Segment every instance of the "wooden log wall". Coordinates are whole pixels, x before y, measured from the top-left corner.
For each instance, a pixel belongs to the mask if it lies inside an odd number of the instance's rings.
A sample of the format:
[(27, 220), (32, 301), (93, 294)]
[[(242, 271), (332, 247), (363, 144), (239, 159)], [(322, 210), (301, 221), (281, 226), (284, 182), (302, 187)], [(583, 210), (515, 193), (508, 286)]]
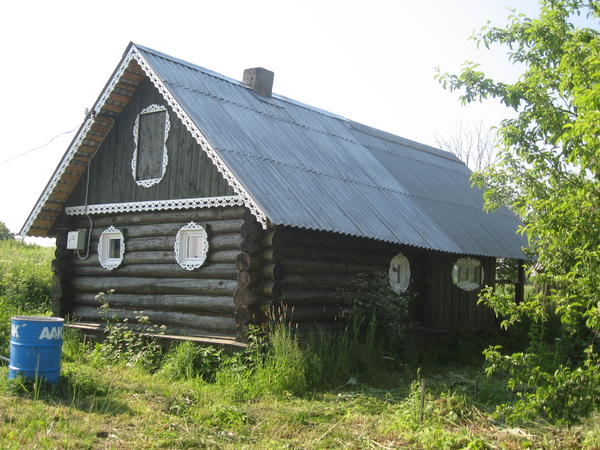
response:
[[(429, 252), (430, 277), (428, 281), (428, 298), (430, 302), (428, 309), (429, 321), (423, 324), (433, 328), (448, 329), (455, 329), (459, 327), (487, 326), (494, 325), (496, 321), (495, 313), (492, 309), (484, 305), (478, 304), (478, 299), (481, 289), (466, 291), (456, 286), (453, 282), (451, 272), (454, 265), (461, 256), (457, 255), (438, 252)], [(495, 280), (496, 262), (494, 257), (473, 257), (481, 262), (484, 273), (484, 280), (482, 286), (495, 286)]]
[[(180, 211), (164, 211), (94, 216), (89, 258), (82, 260), (73, 251), (65, 250), (64, 239), (57, 241), (57, 251), (62, 255), (52, 263), (55, 270), (55, 312), (63, 316), (67, 314), (83, 322), (103, 320), (96, 294), (114, 289), (114, 293), (104, 296), (110, 307), (109, 315), (135, 323), (137, 317), (146, 317), (154, 325), (164, 325), (171, 329), (182, 329), (195, 334), (224, 334), (233, 336), (236, 332), (234, 293), (238, 287), (239, 271), (236, 267), (236, 258), (240, 252), (243, 239), (241, 233), (245, 209), (241, 206)], [(177, 231), (191, 221), (206, 224), (209, 243), (208, 258), (200, 268), (190, 271), (183, 268), (176, 262), (174, 248)], [(124, 236), (125, 253), (122, 264), (113, 270), (104, 269), (99, 263), (97, 251), (100, 234), (111, 225), (120, 230)], [(89, 221), (85, 216), (71, 218), (70, 229), (89, 228)]]

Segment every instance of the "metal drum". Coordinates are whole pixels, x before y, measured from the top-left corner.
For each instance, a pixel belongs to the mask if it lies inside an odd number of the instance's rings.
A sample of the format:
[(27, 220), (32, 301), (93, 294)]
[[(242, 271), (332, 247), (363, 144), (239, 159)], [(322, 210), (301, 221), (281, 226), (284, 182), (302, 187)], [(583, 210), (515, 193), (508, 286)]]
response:
[(41, 379), (55, 385), (59, 380), (63, 338), (63, 329), (64, 319), (52, 317), (19, 316), (11, 318), (11, 331), (9, 373), (9, 379), (22, 375), (27, 379), (35, 381)]

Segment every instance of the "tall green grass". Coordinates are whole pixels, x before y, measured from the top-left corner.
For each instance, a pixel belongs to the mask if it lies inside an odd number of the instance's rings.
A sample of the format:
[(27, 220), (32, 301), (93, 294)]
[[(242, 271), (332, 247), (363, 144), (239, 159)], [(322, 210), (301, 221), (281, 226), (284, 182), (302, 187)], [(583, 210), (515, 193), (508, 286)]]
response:
[(15, 240), (0, 240), (0, 354), (4, 355), (8, 353), (10, 336), (10, 317), (18, 315), (50, 315), (52, 281), (51, 262), (53, 258), (53, 248), (25, 244)]

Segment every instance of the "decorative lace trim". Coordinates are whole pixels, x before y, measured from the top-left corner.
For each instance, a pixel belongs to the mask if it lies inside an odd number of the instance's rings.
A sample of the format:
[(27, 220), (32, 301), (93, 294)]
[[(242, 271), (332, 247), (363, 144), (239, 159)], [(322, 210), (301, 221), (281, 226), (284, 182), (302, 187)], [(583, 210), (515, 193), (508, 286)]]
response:
[[(118, 267), (121, 263), (123, 259), (125, 249), (125, 245), (123, 235), (121, 231), (115, 228), (111, 225), (109, 228), (103, 231), (99, 239), (98, 248), (98, 258), (100, 263), (104, 268), (108, 270), (112, 270)], [(120, 253), (119, 258), (110, 258), (103, 254), (103, 243), (108, 243), (111, 237), (120, 239)]]
[[(131, 163), (132, 173), (134, 181), (140, 186), (148, 188), (162, 181), (168, 165), (168, 152), (166, 144), (170, 129), (170, 121), (167, 109), (163, 105), (152, 104), (142, 110), (136, 118), (133, 130), (133, 134), (135, 145), (135, 147)], [(138, 139), (139, 125), (140, 115), (147, 114), (163, 111), (165, 112), (165, 123), (163, 149), (162, 168), (161, 176), (159, 178), (147, 179), (137, 179)]]
[(203, 151), (205, 151), (211, 160), (233, 189), (240, 196), (242, 201), (241, 205), (247, 206), (266, 230), (267, 216), (254, 201), (249, 194), (239, 182), (188, 115), (178, 103), (164, 84), (138, 51), (136, 47), (132, 46), (129, 52), (124, 58), (120, 66), (106, 87), (102, 95), (94, 106), (92, 113), (87, 118), (68, 150), (60, 165), (55, 172), (46, 189), (40, 198), (23, 228), (22, 234), (26, 235), (51, 194), (82, 143), (94, 122), (94, 115), (102, 109), (132, 59), (135, 59), (155, 86), (161, 93), (178, 117), (194, 137)]
[(56, 170), (46, 189), (34, 208), (22, 230), (22, 235), (26, 236), (33, 223), (41, 211), (44, 205), (48, 200), (61, 177), (70, 163), (77, 150), (82, 143), (91, 127), (94, 122), (93, 118), (88, 116), (76, 138), (72, 143), (68, 150), (66, 155), (62, 160), (59, 166)]
[[(484, 271), (480, 261), (476, 259), (472, 258), (459, 258), (455, 264), (455, 265), (474, 266), (479, 266), (481, 273), (480, 278), (482, 282), (484, 279)], [(472, 291), (479, 288), (481, 284), (469, 281), (455, 281), (456, 286), (466, 291)]]
[(68, 215), (102, 214), (113, 213), (140, 212), (149, 211), (172, 210), (235, 206), (244, 206), (244, 201), (238, 196), (227, 196), (225, 197), (211, 197), (192, 199), (181, 199), (139, 202), (119, 203), (91, 205), (87, 205), (87, 213), (85, 206), (80, 206), (66, 207), (64, 212)]
[[(180, 229), (177, 234), (174, 246), (176, 260), (181, 267), (189, 271), (199, 268), (205, 261), (207, 257), (209, 248), (209, 244), (206, 231), (201, 225), (195, 224), (193, 221)], [(188, 259), (183, 250), (180, 259), (180, 246), (181, 244), (185, 245), (185, 238), (186, 234), (197, 234), (195, 233), (201, 234), (203, 240), (202, 243), (202, 254), (200, 258), (196, 259)]]
[(255, 202), (250, 195), (237, 179), (208, 141), (187, 113), (175, 99), (166, 86), (142, 56), (134, 45), (133, 45), (126, 59), (134, 58), (150, 79), (155, 87), (163, 96), (169, 105), (198, 143), (203, 151), (205, 151), (213, 163), (229, 184), (242, 199), (244, 203), (256, 217), (258, 222), (262, 224), (263, 228), (267, 229), (267, 219), (265, 214)]

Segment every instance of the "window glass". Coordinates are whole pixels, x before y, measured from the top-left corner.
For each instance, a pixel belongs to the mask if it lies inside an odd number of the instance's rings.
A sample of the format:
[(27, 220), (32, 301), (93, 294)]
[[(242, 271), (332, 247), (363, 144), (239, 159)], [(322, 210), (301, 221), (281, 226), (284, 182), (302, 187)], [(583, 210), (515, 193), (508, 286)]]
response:
[(453, 282), (460, 288), (468, 291), (476, 289), (483, 283), (483, 269), (480, 261), (472, 258), (461, 258), (453, 265), (452, 276)]
[(389, 275), (391, 287), (399, 293), (406, 291), (410, 282), (410, 267), (408, 259), (401, 252), (392, 259), (390, 266)]
[(177, 262), (180, 266), (188, 270), (193, 270), (201, 266), (207, 258), (208, 252), (208, 239), (206, 229), (201, 225), (192, 222), (181, 228), (177, 235), (174, 249)]
[(98, 257), (101, 265), (108, 270), (112, 270), (119, 266), (122, 262), (125, 248), (123, 235), (122, 232), (112, 226), (105, 230), (104, 230), (100, 237), (98, 245)]

